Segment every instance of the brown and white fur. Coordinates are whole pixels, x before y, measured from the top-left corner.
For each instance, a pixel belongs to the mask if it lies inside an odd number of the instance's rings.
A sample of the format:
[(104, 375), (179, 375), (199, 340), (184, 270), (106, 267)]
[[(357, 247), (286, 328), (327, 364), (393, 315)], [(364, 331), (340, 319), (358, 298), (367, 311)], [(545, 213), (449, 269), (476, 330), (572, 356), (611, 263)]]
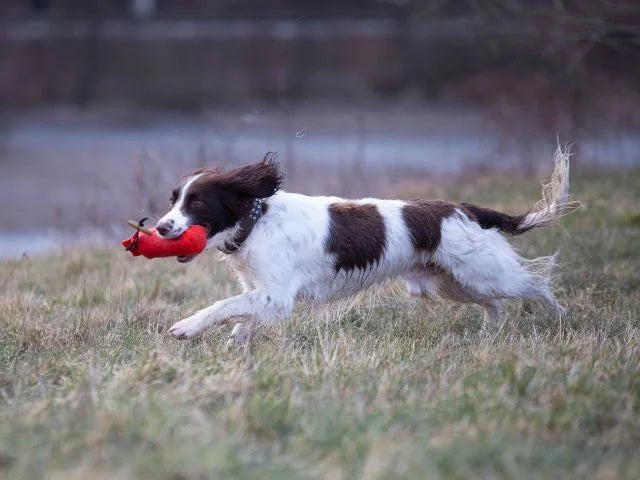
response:
[[(405, 279), (408, 293), (426, 298), (440, 296), (457, 302), (474, 303), (484, 307), (486, 324), (499, 325), (503, 300), (530, 299), (538, 301), (555, 315), (563, 311), (553, 296), (550, 283), (555, 256), (524, 260), (508, 243), (507, 236), (519, 235), (533, 228), (552, 224), (567, 206), (569, 156), (558, 149), (555, 155), (555, 168), (550, 182), (543, 187), (543, 197), (529, 213), (514, 216), (470, 204), (419, 200), (407, 201), (370, 198), (351, 200), (335, 197), (301, 195), (280, 190), (282, 178), (276, 161), (268, 155), (262, 162), (224, 172), (200, 170), (182, 178), (172, 195), (172, 209), (158, 221), (157, 230), (167, 238), (178, 237), (189, 225), (200, 224), (207, 228), (209, 237), (207, 247), (220, 249), (241, 282), (243, 293), (217, 302), (174, 324), (168, 332), (179, 339), (191, 338), (216, 325), (235, 323), (230, 342), (242, 343), (250, 338), (255, 325), (283, 321), (290, 316), (297, 300), (329, 301), (350, 296), (374, 284), (398, 277)], [(262, 199), (260, 215), (243, 242), (231, 253), (224, 247), (234, 243), (243, 220), (256, 213), (256, 199)], [(192, 257), (180, 257), (179, 261), (188, 261)]]

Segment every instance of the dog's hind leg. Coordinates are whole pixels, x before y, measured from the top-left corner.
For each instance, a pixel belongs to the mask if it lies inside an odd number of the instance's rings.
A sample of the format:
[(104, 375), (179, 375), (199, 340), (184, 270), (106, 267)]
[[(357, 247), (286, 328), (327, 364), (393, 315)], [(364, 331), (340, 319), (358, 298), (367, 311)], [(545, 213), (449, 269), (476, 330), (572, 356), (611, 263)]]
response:
[(502, 309), (503, 303), (501, 298), (494, 298), (483, 296), (471, 287), (465, 287), (451, 275), (447, 273), (443, 273), (439, 276), (440, 284), (439, 294), (443, 297), (456, 302), (463, 303), (472, 303), (483, 307), (484, 311), (484, 328), (488, 328), (492, 330), (498, 329), (502, 324), (503, 320), (503, 313)]
[(407, 283), (408, 294), (418, 295), (424, 298), (434, 298), (438, 296), (460, 303), (474, 303), (483, 307), (485, 311), (484, 318), (485, 327), (496, 329), (502, 325), (502, 301), (499, 299), (487, 298), (480, 295), (472, 289), (465, 287), (451, 275), (435, 265), (428, 264), (414, 269), (402, 276)]
[(439, 276), (441, 272), (431, 265), (426, 265), (422, 266), (416, 267), (401, 276), (405, 280), (408, 294), (414, 296), (418, 296), (424, 298), (433, 298), (437, 297), (440, 286), (440, 281)]
[(548, 287), (544, 286), (536, 291), (530, 298), (537, 301), (543, 305), (546, 309), (549, 315), (556, 316), (560, 316), (564, 313), (565, 309), (558, 303)]
[(555, 269), (556, 261), (556, 255), (541, 257), (530, 259), (520, 258), (520, 263), (528, 274), (529, 282), (528, 287), (521, 298), (534, 300), (543, 305), (550, 315), (559, 316), (564, 312), (564, 308), (556, 301), (551, 288), (553, 270)]
[(491, 330), (495, 330), (499, 329), (502, 325), (504, 320), (503, 315), (502, 306), (502, 301), (498, 300), (485, 300), (478, 303), (480, 305), (484, 308), (484, 321), (483, 328)]

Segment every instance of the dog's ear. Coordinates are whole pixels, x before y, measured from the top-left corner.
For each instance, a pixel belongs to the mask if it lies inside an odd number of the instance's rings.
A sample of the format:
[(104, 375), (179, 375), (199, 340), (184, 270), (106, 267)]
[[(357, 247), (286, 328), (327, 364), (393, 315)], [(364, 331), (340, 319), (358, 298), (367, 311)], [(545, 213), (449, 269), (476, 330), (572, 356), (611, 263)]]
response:
[(217, 177), (217, 182), (226, 190), (237, 194), (241, 196), (253, 198), (264, 198), (269, 197), (276, 193), (282, 186), (283, 178), (279, 163), (277, 159), (277, 154), (269, 151), (261, 162), (233, 169), (223, 173)]

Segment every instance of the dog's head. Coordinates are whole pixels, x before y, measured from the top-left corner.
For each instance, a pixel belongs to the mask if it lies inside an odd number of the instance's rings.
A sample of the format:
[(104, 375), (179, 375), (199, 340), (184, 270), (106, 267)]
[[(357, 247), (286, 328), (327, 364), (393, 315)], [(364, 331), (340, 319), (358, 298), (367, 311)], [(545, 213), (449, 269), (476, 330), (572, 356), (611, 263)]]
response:
[[(274, 154), (268, 153), (261, 162), (223, 172), (206, 169), (197, 170), (182, 177), (173, 190), (170, 197), (171, 209), (157, 222), (156, 229), (159, 235), (165, 238), (177, 238), (191, 225), (200, 225), (206, 228), (209, 239), (222, 232), (233, 227), (240, 220), (248, 215), (256, 198), (267, 198), (276, 193), (281, 186), (283, 178)], [(187, 261), (194, 257), (178, 257), (178, 261)]]

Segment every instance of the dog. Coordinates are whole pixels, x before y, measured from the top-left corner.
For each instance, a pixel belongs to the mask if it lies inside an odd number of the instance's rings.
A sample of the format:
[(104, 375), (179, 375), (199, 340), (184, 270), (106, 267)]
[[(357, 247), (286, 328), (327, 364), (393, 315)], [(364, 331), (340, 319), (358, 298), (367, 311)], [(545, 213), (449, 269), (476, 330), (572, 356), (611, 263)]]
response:
[[(569, 185), (569, 155), (558, 148), (554, 157), (555, 167), (549, 183), (543, 186), (542, 198), (529, 212), (515, 216), (467, 203), (419, 200), (404, 201), (369, 198), (355, 200), (326, 196), (309, 196), (282, 191), (283, 175), (274, 154), (267, 154), (261, 162), (225, 171), (200, 169), (182, 177), (172, 192), (170, 209), (156, 224), (157, 233), (166, 238), (177, 238), (191, 225), (201, 225), (207, 229), (207, 248), (219, 250), (237, 274), (243, 293), (217, 302), (174, 324), (168, 332), (178, 339), (191, 338), (216, 325), (235, 323), (229, 343), (244, 344), (250, 339), (256, 325), (283, 321), (291, 315), (297, 300), (325, 302), (350, 296), (374, 284), (398, 277), (405, 280), (409, 294), (427, 298), (441, 297), (457, 302), (477, 304), (484, 309), (484, 321), (487, 328), (501, 325), (504, 300), (530, 299), (542, 303), (552, 315), (564, 311), (553, 296), (551, 284), (555, 255), (530, 260), (520, 256), (505, 238), (554, 223), (572, 203), (567, 201)], [(195, 256), (180, 256), (177, 261), (189, 262)]]

